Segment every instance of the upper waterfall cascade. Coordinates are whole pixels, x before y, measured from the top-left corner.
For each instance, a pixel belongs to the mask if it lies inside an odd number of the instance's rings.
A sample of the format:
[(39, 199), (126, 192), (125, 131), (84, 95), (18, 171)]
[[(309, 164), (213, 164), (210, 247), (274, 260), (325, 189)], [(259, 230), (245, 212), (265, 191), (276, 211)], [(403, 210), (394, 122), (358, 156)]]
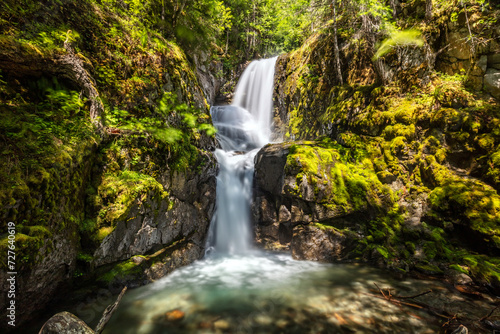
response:
[(277, 57), (254, 61), (247, 67), (239, 81), (236, 89), (234, 101), (231, 106), (215, 106), (211, 108), (212, 121), (218, 132), (217, 137), (222, 148), (215, 153), (220, 165), (220, 171), (217, 181), (217, 210), (209, 232), (208, 250), (231, 254), (248, 252), (251, 242), (250, 217), (250, 204), (252, 196), (252, 187), (254, 167), (254, 158), (259, 148), (269, 142), (271, 118), (273, 107), (274, 70)]

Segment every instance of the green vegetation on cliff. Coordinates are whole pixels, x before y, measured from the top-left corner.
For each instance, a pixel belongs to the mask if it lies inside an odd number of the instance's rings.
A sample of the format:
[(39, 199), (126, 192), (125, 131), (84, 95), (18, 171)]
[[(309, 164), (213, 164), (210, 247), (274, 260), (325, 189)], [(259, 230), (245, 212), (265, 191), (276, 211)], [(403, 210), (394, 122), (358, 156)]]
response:
[[(385, 203), (385, 210), (380, 210), (375, 218), (363, 225), (356, 220), (347, 228), (358, 235), (355, 253), (359, 259), (380, 261), (389, 267), (406, 270), (411, 269), (437, 274), (445, 272), (450, 268), (461, 268), (479, 282), (490, 288), (500, 289), (498, 264), (500, 227), (500, 211), (498, 150), (500, 146), (500, 110), (498, 90), (490, 81), (490, 75), (499, 75), (496, 55), (500, 51), (498, 21), (499, 8), (487, 1), (471, 1), (456, 3), (434, 1), (429, 13), (423, 2), (411, 1), (393, 6), (389, 16), (379, 17), (371, 9), (352, 17), (353, 10), (362, 0), (339, 8), (336, 22), (328, 22), (322, 28), (321, 33), (313, 34), (302, 47), (277, 59), (277, 108), (275, 124), (285, 140), (308, 140), (313, 141), (290, 152), (289, 159), (295, 159), (299, 184), (304, 174), (309, 184), (316, 185), (324, 172), (317, 164), (348, 166), (341, 175), (364, 185), (360, 198), (365, 201), (369, 199), (367, 175), (376, 175), (377, 182), (388, 188), (394, 204)], [(399, 38), (390, 31), (417, 27), (423, 34), (423, 46), (402, 45), (390, 40)], [(336, 205), (344, 198), (352, 208), (361, 202), (346, 189), (331, 187), (332, 194), (315, 201)], [(335, 61), (334, 23), (338, 28), (342, 81), (338, 76)], [(332, 224), (334, 228), (345, 229), (345, 222), (320, 222), (320, 228)], [(391, 46), (377, 57), (378, 43), (385, 40)], [(327, 137), (339, 147), (325, 147), (323, 137)], [(334, 184), (335, 174), (327, 178)]]
[[(17, 223), (17, 248), (23, 269), (28, 270), (53, 251), (55, 235), (69, 234), (73, 247), (78, 250), (81, 237), (84, 254), (91, 255), (101, 240), (111, 232), (117, 219), (123, 216), (136, 201), (148, 196), (166, 197), (169, 193), (161, 179), (163, 173), (197, 168), (207, 147), (213, 146), (214, 129), (211, 124), (203, 91), (199, 85), (193, 58), (188, 58), (179, 44), (187, 46), (181, 38), (166, 32), (164, 22), (172, 13), (174, 4), (165, 2), (163, 20), (156, 16), (160, 2), (117, 1), (56, 1), (36, 2), (27, 1), (7, 1), (5, 9), (0, 15), (0, 106), (2, 142), (0, 148), (4, 163), (0, 167), (0, 214), (4, 217), (2, 231), (9, 220)], [(90, 79), (90, 84), (99, 94), (97, 98), (103, 106), (104, 137), (94, 129), (91, 118), (92, 101), (86, 90), (63, 61), (72, 49)], [(199, 17), (183, 17), (178, 25), (194, 22), (205, 26), (206, 34), (198, 34), (208, 41), (212, 38), (208, 30), (216, 31), (214, 20), (199, 23)], [(205, 6), (212, 8), (213, 0), (188, 4), (206, 16)], [(2, 234), (1, 249), (6, 249), (6, 235)]]

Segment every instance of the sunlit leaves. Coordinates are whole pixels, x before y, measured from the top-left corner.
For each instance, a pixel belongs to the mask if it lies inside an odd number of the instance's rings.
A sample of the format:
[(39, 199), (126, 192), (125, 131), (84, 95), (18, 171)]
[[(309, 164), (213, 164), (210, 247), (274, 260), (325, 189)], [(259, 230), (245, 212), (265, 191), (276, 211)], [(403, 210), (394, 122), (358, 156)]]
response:
[(114, 128), (147, 137), (150, 136), (161, 142), (172, 144), (199, 132), (204, 131), (210, 136), (214, 135), (216, 131), (214, 127), (210, 124), (204, 123), (206, 120), (203, 113), (199, 110), (177, 101), (176, 95), (170, 92), (166, 92), (159, 101), (153, 113), (139, 118), (124, 110), (116, 108), (107, 113), (106, 118), (107, 124), (110, 128)]
[(80, 98), (80, 94), (76, 91), (58, 90), (53, 89), (49, 88), (47, 91), (47, 98), (50, 103), (52, 110), (63, 117), (69, 117), (77, 114), (84, 105), (85, 99)]
[(391, 32), (389, 38), (385, 39), (380, 45), (375, 54), (373, 58), (377, 59), (381, 57), (391, 51), (394, 47), (399, 46), (411, 45), (422, 46), (424, 42), (420, 31), (413, 29), (409, 29), (400, 31), (399, 30), (395, 30)]

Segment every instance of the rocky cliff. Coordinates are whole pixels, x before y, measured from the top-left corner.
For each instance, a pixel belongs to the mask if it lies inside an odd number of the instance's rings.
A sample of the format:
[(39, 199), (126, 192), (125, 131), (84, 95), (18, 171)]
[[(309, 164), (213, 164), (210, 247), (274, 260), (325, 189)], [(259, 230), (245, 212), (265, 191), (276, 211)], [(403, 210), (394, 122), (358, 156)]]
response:
[[(161, 277), (175, 268), (198, 259), (203, 253), (206, 233), (214, 210), (216, 162), (211, 152), (215, 143), (206, 101), (214, 98), (216, 81), (211, 71), (215, 68), (206, 54), (192, 51), (189, 56), (177, 45), (135, 18), (132, 9), (116, 4), (110, 7), (100, 2), (49, 1), (45, 2), (11, 3), (0, 20), (0, 71), (1, 155), (0, 176), (1, 253), (6, 254), (8, 246), (7, 221), (16, 224), (16, 322), (18, 326), (31, 315), (65, 292), (68, 287), (75, 288), (81, 282), (97, 282), (101, 287), (119, 289), (121, 285), (140, 285)], [(6, 289), (7, 263), (5, 255), (1, 260), (0, 280)], [(7, 295), (0, 296), (1, 315), (5, 318)]]
[[(498, 101), (498, 80), (499, 28), (494, 17), (498, 17), (498, 10), (469, 7), (467, 21), (464, 8), (457, 13), (444, 9), (436, 13), (432, 23), (423, 21), (421, 4), (411, 2), (398, 5), (396, 12), (426, 33), (423, 47), (396, 46), (385, 56), (376, 60), (371, 57), (375, 53), (374, 35), (360, 30), (341, 33), (339, 39), (343, 86), (336, 74), (332, 25), (311, 37), (301, 49), (279, 57), (276, 70), (275, 127), (286, 143), (267, 146), (260, 151), (256, 159), (254, 214), (257, 241), (268, 249), (289, 249), (297, 259), (368, 261), (403, 272), (418, 271), (428, 274), (456, 277), (456, 272), (470, 275), (478, 285), (496, 293), (500, 290), (499, 254), (500, 248), (499, 143), (500, 107)], [(338, 23), (348, 25), (344, 16)], [(475, 41), (471, 49), (470, 33)]]

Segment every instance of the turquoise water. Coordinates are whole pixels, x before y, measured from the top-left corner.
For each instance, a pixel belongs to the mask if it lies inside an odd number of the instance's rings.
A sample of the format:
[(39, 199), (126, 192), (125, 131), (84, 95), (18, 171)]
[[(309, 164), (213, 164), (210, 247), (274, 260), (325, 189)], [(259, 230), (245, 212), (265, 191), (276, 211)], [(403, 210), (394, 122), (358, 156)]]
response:
[(395, 295), (411, 295), (427, 290), (431, 283), (447, 301), (454, 293), (434, 282), (418, 280), (395, 280), (373, 268), (351, 265), (322, 264), (308, 261), (296, 261), (287, 255), (254, 252), (245, 256), (212, 256), (176, 271), (152, 284), (127, 292), (118, 310), (106, 327), (104, 333), (142, 334), (165, 333), (345, 333), (359, 332), (396, 333), (433, 333), (439, 330), (440, 323), (438, 319), (422, 311), (395, 306), (380, 298), (375, 283), (381, 287), (392, 287)]

